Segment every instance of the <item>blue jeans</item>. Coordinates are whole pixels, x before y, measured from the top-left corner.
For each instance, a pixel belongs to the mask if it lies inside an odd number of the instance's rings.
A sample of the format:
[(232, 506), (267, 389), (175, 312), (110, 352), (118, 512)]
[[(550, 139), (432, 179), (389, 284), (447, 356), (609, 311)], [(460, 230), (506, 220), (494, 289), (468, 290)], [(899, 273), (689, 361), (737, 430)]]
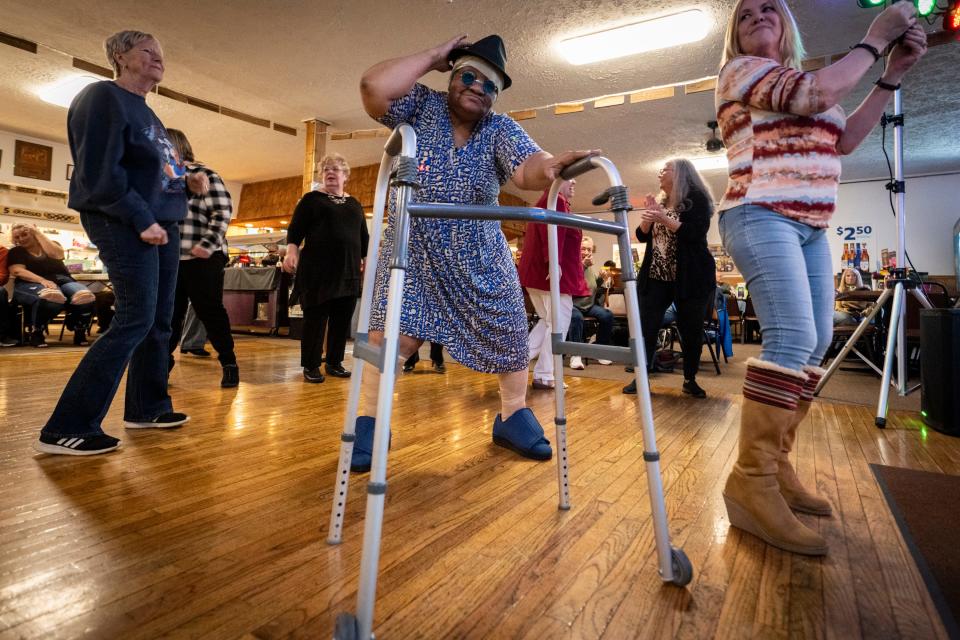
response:
[(577, 306), (573, 307), (570, 326), (568, 331), (567, 340), (573, 342), (584, 342), (583, 334), (584, 322), (584, 316), (595, 318), (598, 322), (596, 344), (609, 346), (612, 342), (612, 333), (614, 321), (612, 312), (607, 308), (594, 304), (586, 311), (582, 311)]
[(108, 330), (93, 343), (67, 384), (54, 411), (43, 430), (45, 434), (56, 436), (89, 436), (102, 433), (101, 423), (109, 408), (124, 372), (129, 365), (126, 389), (124, 421), (148, 421), (173, 410), (171, 400), (167, 392), (169, 343), (179, 256), (179, 231), (177, 222), (160, 223), (168, 235), (168, 243), (160, 246), (144, 243), (133, 227), (103, 214), (81, 211), (81, 221), (89, 238), (99, 249), (100, 257), (108, 271), (115, 295), (115, 315)]
[(762, 332), (762, 360), (795, 370), (807, 365), (819, 366), (832, 338), (834, 298), (832, 265), (826, 231), (790, 219), (764, 207), (753, 205), (742, 205), (721, 213), (719, 227), (724, 246), (745, 279)]
[(48, 322), (55, 317), (64, 309), (76, 319), (86, 317), (88, 321), (93, 309), (93, 303), (75, 304), (70, 303), (70, 299), (78, 292), (87, 289), (84, 285), (74, 282), (66, 282), (57, 285), (61, 292), (67, 299), (66, 304), (42, 299), (39, 294), (44, 288), (43, 284), (19, 280), (14, 285), (13, 300), (24, 308), (26, 316), (24, 321), (31, 327), (45, 327)]

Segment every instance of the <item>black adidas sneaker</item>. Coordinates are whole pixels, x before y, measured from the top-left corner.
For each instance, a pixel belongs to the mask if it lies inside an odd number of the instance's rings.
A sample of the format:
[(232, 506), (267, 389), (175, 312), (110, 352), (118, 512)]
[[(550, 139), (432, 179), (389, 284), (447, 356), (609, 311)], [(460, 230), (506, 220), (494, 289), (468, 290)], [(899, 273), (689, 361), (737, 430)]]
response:
[(116, 450), (120, 445), (120, 441), (116, 438), (103, 434), (88, 436), (53, 436), (41, 433), (39, 440), (34, 443), (34, 449), (40, 453), (82, 456), (94, 455)]
[(186, 423), (190, 420), (189, 416), (185, 414), (176, 412), (169, 412), (156, 417), (152, 420), (146, 421), (124, 421), (125, 428), (129, 429), (168, 428), (178, 427)]

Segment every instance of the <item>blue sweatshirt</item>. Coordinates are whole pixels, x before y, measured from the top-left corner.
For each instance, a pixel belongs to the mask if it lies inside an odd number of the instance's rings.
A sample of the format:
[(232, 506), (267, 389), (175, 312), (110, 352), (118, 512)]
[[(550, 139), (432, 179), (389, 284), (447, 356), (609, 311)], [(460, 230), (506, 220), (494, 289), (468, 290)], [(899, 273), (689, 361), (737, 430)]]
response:
[(101, 213), (125, 221), (140, 233), (156, 222), (181, 221), (186, 213), (186, 169), (168, 138), (164, 126), (146, 103), (145, 98), (125, 90), (111, 81), (102, 81), (90, 85), (81, 91), (73, 101), (68, 113), (68, 139), (75, 166), (70, 184), (69, 207), (78, 211)]

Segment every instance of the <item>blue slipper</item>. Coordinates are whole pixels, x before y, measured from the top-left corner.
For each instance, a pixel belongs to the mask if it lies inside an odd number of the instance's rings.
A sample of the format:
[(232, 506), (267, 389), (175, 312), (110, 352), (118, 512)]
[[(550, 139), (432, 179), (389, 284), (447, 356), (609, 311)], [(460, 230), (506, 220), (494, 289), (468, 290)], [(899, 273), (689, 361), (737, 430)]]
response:
[(544, 432), (532, 411), (528, 408), (524, 408), (517, 411), (504, 422), (498, 413), (493, 428), (493, 442), (498, 445), (512, 450), (525, 457), (537, 460), (549, 460), (552, 456), (552, 449), (549, 441), (544, 436)]
[[(352, 453), (351, 464), (351, 472), (369, 472), (372, 460), (372, 453), (374, 438), (375, 418), (367, 416), (358, 416), (355, 425), (355, 433), (356, 437)], [(392, 441), (392, 432), (389, 439)]]

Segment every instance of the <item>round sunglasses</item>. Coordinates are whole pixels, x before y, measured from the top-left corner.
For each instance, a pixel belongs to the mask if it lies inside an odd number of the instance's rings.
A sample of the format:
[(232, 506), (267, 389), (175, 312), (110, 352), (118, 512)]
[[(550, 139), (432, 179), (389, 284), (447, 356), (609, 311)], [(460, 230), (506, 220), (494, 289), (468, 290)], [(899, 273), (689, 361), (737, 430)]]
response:
[[(460, 75), (460, 80), (465, 87), (469, 88), (476, 82), (480, 81), (476, 73), (465, 69)], [(481, 85), (483, 93), (494, 98), (498, 93), (499, 91), (495, 83), (490, 79), (483, 80)]]

